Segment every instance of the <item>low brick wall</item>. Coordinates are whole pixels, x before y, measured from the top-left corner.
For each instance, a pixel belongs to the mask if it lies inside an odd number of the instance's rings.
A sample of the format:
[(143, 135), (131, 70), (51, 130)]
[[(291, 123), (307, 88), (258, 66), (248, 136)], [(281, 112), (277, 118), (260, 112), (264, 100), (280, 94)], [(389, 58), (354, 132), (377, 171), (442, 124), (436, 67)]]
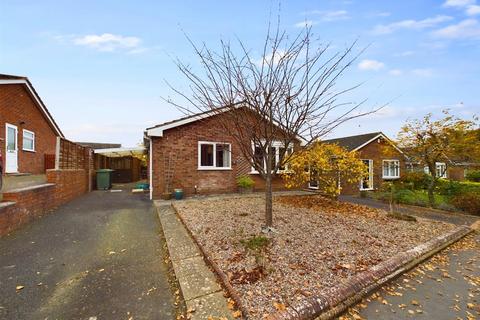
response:
[(55, 185), (48, 183), (37, 186), (18, 189), (14, 191), (3, 193), (3, 201), (10, 202), (10, 205), (4, 206), (0, 209), (0, 235), (6, 234), (16, 229), (22, 225), (29, 222), (34, 218), (43, 214), (52, 208), (52, 206), (55, 202)]
[(88, 178), (85, 170), (81, 169), (68, 169), (66, 170), (47, 170), (47, 183), (40, 185), (18, 189), (3, 193), (3, 202), (0, 202), (0, 236), (7, 234), (32, 220), (73, 199), (87, 192), (88, 192)]
[(83, 169), (67, 169), (55, 170), (47, 170), (47, 182), (55, 184), (54, 198), (55, 206), (58, 206), (71, 200), (87, 192), (88, 192), (88, 179), (86, 171)]

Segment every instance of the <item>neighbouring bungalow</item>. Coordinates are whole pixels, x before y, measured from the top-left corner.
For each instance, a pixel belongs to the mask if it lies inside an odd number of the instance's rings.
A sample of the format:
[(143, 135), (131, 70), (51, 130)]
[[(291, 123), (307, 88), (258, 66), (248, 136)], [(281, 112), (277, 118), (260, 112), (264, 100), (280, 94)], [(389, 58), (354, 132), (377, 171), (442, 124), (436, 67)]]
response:
[[(407, 158), (403, 151), (396, 146), (394, 142), (381, 132), (374, 132), (365, 134), (326, 140), (322, 141), (325, 143), (337, 144), (349, 151), (356, 151), (368, 168), (364, 178), (356, 184), (343, 184), (341, 181), (342, 194), (355, 194), (361, 191), (367, 191), (378, 190), (384, 181), (391, 181), (399, 179), (406, 171)], [(309, 186), (312, 190), (318, 188), (317, 182), (312, 181)]]
[(0, 133), (1, 152), (3, 160), (3, 174), (43, 174), (50, 162), (54, 164), (57, 144), (57, 137), (64, 138), (63, 134), (27, 77), (0, 74), (0, 124), (1, 128)]
[[(180, 188), (188, 195), (237, 192), (237, 177), (245, 175), (250, 176), (255, 182), (255, 190), (261, 190), (266, 185), (261, 177), (251, 166), (249, 160), (245, 158), (240, 150), (241, 146), (222, 129), (219, 123), (225, 115), (216, 111), (197, 114), (161, 124), (146, 129), (145, 136), (148, 146), (149, 158), (148, 169), (149, 173), (150, 195), (152, 199), (158, 199), (165, 193), (171, 192), (176, 188)], [(276, 176), (271, 183), (274, 190), (281, 190), (285, 188), (281, 177)], [(279, 141), (274, 143), (273, 149), (276, 155), (276, 161), (278, 161), (280, 149), (286, 147)], [(252, 141), (245, 141), (245, 145), (255, 150)]]
[[(480, 164), (472, 162), (455, 160), (450, 161), (450, 160), (446, 162), (436, 162), (436, 176), (443, 179), (447, 179), (457, 181), (461, 181), (465, 180), (466, 174), (471, 170), (480, 170)], [(411, 169), (411, 171), (422, 171), (428, 174), (430, 171), (427, 166), (422, 167), (418, 162), (413, 161), (408, 163), (408, 165)]]

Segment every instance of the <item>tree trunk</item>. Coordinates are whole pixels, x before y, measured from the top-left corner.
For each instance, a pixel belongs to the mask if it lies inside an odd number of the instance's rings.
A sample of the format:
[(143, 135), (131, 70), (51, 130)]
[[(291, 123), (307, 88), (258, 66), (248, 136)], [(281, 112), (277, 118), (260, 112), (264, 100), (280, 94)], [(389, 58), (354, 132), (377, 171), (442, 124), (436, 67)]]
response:
[(273, 220), (272, 205), (273, 201), (272, 190), (272, 177), (271, 173), (267, 173), (266, 177), (265, 194), (265, 226), (268, 227), (272, 227), (273, 225)]
[(435, 188), (436, 182), (434, 177), (432, 177), (432, 179), (429, 184), (428, 187), (428, 195), (429, 205), (432, 209), (435, 205), (434, 190)]

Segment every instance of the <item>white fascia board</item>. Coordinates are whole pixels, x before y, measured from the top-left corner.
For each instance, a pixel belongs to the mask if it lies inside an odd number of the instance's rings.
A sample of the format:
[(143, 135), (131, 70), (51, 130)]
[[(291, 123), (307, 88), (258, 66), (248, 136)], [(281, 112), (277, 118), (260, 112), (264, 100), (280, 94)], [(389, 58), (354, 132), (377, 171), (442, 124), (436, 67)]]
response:
[(17, 79), (13, 80), (0, 80), (0, 85), (5, 84), (25, 84), (29, 91), (32, 95), (37, 103), (39, 105), (48, 121), (49, 121), (55, 130), (58, 136), (65, 138), (56, 124), (50, 116), (45, 105), (43, 104), (27, 80), (20, 79)]
[(396, 146), (391, 140), (382, 133), (381, 133), (376, 136), (363, 144), (353, 149), (353, 151), (357, 151), (374, 141), (379, 138), (383, 138), (389, 143), (398, 151), (402, 154), (405, 155), (403, 151)]
[[(219, 114), (218, 111), (214, 110), (216, 111), (211, 111), (207, 112), (197, 115), (192, 116), (188, 118), (158, 126), (146, 130), (146, 133), (148, 137), (163, 137), (163, 131), (180, 126), (197, 121), (203, 119)], [(223, 110), (219, 113), (222, 113), (230, 110), (229, 108), (225, 108), (225, 110)]]

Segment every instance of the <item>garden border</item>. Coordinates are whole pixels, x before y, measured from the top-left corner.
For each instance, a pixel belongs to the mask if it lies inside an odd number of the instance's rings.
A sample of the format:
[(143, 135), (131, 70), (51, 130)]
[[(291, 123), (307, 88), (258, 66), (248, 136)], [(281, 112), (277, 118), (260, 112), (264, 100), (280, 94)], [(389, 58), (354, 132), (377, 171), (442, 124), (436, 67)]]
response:
[[(358, 274), (342, 285), (319, 292), (316, 296), (308, 298), (292, 306), (287, 306), (285, 310), (281, 310), (269, 315), (266, 320), (329, 320), (339, 315), (353, 305), (359, 302), (363, 298), (393, 279), (396, 278), (467, 235), (475, 231), (472, 227), (460, 226), (444, 234), (436, 237), (411, 249), (402, 252), (362, 273)], [(205, 261), (213, 270), (224, 288), (235, 302), (237, 309), (241, 311), (243, 319), (248, 319), (248, 312), (244, 307), (237, 292), (230, 283), (227, 276), (207, 254), (203, 247), (187, 226), (180, 214), (172, 203), (173, 210), (201, 252)]]

